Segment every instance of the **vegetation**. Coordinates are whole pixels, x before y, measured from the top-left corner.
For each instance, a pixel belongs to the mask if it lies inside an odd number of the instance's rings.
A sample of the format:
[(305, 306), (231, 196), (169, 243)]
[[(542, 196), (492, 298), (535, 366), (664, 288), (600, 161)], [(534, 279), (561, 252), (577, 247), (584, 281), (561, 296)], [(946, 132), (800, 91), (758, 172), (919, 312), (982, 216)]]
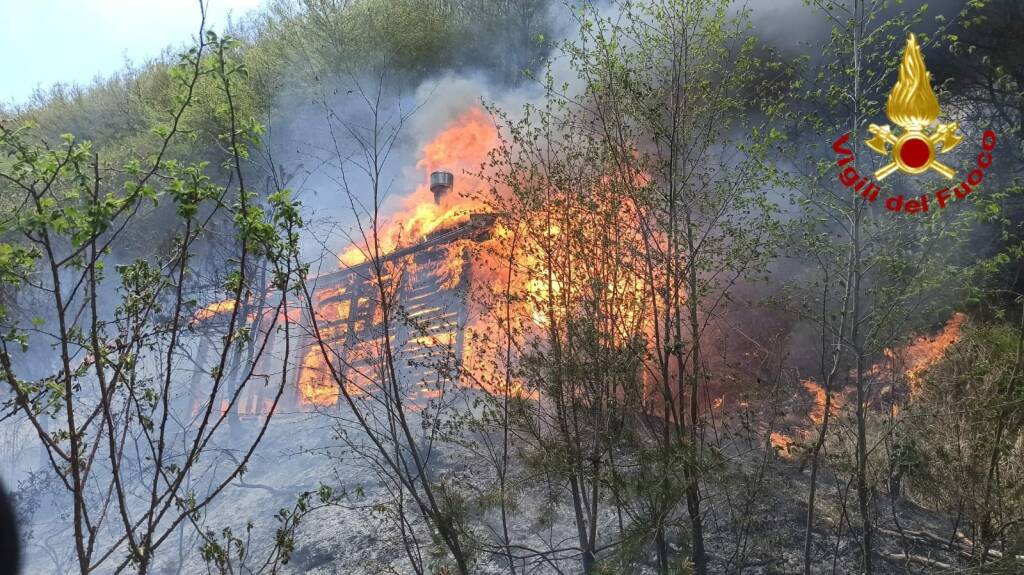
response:
[[(972, 0), (952, 9), (872, 0), (810, 3), (788, 14), (814, 29), (797, 55), (747, 10), (727, 0), (613, 0), (603, 4), (512, 0), (278, 0), (221, 35), (200, 27), (195, 47), (84, 88), (59, 86), (0, 116), (0, 425), (37, 443), (43, 462), (13, 461), (25, 539), (38, 572), (163, 572), (278, 573), (318, 568), (407, 573), (551, 573), (942, 572), (1014, 573), (1024, 569), (1024, 302), (1022, 265), (1020, 40), (1011, 22), (1024, 15), (1012, 0)], [(886, 161), (864, 145), (882, 120), (910, 32), (921, 45), (946, 119), (956, 118), (966, 141), (940, 155), (965, 178), (985, 129), (999, 134), (993, 167), (975, 193), (945, 209), (898, 215), (837, 179), (835, 140), (847, 133), (851, 168), (870, 175)], [(446, 273), (476, 276), (476, 285), (449, 282), (469, 311), (450, 335), (422, 321), (402, 287), (425, 276), (426, 264), (401, 250), (469, 218), (451, 206), (498, 216), (486, 237), (445, 247)], [(395, 189), (413, 147), (421, 169), (462, 165), (463, 195), (396, 217)], [(468, 144), (480, 157), (429, 156), (426, 141), (462, 121), (465, 86), (481, 107)], [(359, 274), (371, 293), (341, 312), (320, 283), (337, 268)], [(267, 443), (296, 441), (294, 429), (325, 436), (317, 448), (296, 448), (294, 461), (256, 462)], [(288, 413), (298, 370), (317, 372), (329, 391)], [(920, 197), (947, 180), (895, 174), (885, 188)], [(315, 518), (341, 531), (369, 523), (378, 530), (341, 546)], [(45, 522), (61, 525), (66, 541), (34, 539), (33, 529)], [(434, 351), (408, 360), (401, 333)], [(231, 504), (240, 490), (260, 491), (259, 507)], [(250, 482), (277, 465), (290, 484)], [(427, 363), (435, 376), (421, 380), (408, 369)]]

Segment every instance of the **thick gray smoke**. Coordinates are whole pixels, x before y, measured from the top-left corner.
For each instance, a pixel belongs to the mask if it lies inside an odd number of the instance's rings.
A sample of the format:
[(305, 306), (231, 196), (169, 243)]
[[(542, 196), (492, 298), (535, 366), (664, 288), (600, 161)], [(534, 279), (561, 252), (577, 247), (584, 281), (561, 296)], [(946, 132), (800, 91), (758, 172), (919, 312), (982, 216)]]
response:
[[(367, 224), (373, 210), (373, 179), (369, 172), (371, 142), (376, 129), (381, 172), (377, 179), (380, 214), (385, 217), (401, 207), (405, 198), (426, 181), (427, 174), (417, 164), (425, 145), (468, 110), (485, 104), (496, 106), (513, 118), (519, 116), (525, 104), (538, 102), (543, 93), (539, 82), (528, 77), (524, 69), (510, 75), (507, 71), (484, 69), (472, 62), (440, 69), (423, 78), (408, 78), (383, 68), (373, 73), (338, 74), (330, 78), (315, 76), (314, 86), (288, 85), (275, 97), (266, 142), (270, 157), (284, 184), (293, 188), (304, 205), (311, 229), (304, 242), (304, 254), (312, 259), (324, 256), (322, 272), (332, 270), (332, 256), (353, 243), (360, 243), (358, 223)], [(565, 34), (574, 33), (573, 22), (560, 2), (549, 2), (544, 12), (549, 15), (547, 28), (557, 35), (544, 41), (557, 41)], [(518, 45), (523, 39), (500, 36), (487, 46), (492, 53), (507, 52), (515, 62), (515, 46), (503, 46), (501, 39)], [(555, 61), (550, 68), (555, 74), (567, 76), (564, 62)], [(456, 173), (456, 188), (462, 174)]]

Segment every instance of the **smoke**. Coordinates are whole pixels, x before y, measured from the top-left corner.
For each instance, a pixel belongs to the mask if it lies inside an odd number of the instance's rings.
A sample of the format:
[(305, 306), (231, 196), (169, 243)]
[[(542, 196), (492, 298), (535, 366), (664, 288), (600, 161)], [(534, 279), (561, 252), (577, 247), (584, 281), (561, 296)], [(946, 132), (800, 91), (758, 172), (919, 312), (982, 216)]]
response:
[[(310, 229), (303, 242), (304, 257), (321, 262), (320, 272), (332, 271), (336, 256), (352, 243), (363, 243), (360, 225), (367, 226), (377, 208), (383, 219), (397, 211), (430, 175), (418, 164), (425, 145), (470, 109), (486, 104), (499, 108), (515, 120), (528, 103), (538, 103), (543, 95), (542, 86), (528, 75), (549, 64), (537, 54), (569, 33), (574, 33), (573, 22), (560, 1), (529, 2), (535, 15), (533, 24), (549, 32), (543, 45), (528, 35), (504, 33), (462, 41), (453, 61), (428, 75), (388, 69), (385, 60), (380, 67), (367, 71), (314, 74), (312, 81), (305, 71), (296, 72), (275, 97), (265, 141), (272, 169), (276, 170), (286, 186), (294, 189), (305, 210)], [(456, 190), (479, 165), (443, 166), (455, 172)], [(556, 60), (549, 65), (558, 76), (568, 71), (565, 61)], [(502, 54), (501, 66), (485, 67)], [(486, 44), (486, 51), (472, 51)], [(374, 183), (378, 200), (374, 206)], [(375, 148), (378, 160), (371, 157)]]
[[(832, 12), (841, 22), (833, 22), (824, 11), (815, 7), (816, 2), (809, 6), (805, 0), (760, 0), (750, 3), (737, 4), (737, 8), (749, 8), (754, 34), (761, 40), (777, 50), (786, 58), (808, 57), (812, 65), (820, 64), (825, 60), (827, 53), (821, 49), (828, 41), (834, 24), (846, 24), (841, 20), (849, 18), (850, 2), (835, 3)], [(867, 10), (877, 10), (875, 22), (882, 22), (902, 12), (911, 12), (925, 6), (927, 10), (923, 12), (921, 20), (914, 24), (911, 32), (930, 34), (939, 29), (943, 22), (952, 21), (963, 7), (963, 2), (955, 0), (940, 0), (933, 2), (899, 2), (893, 3), (867, 2)]]

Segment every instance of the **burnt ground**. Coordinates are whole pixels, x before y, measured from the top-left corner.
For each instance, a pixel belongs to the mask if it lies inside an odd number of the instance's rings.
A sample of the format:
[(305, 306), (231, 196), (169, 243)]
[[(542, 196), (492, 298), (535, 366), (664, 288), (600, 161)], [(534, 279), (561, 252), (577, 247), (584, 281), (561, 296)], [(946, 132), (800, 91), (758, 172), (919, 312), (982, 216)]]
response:
[[(350, 495), (343, 504), (316, 511), (304, 518), (298, 530), (295, 551), (282, 572), (324, 574), (412, 573), (393, 520), (376, 505), (388, 497), (370, 469), (353, 456), (344, 456), (331, 430), (332, 418), (313, 414), (295, 414), (276, 417), (271, 432), (245, 476), (208, 510), (202, 522), (205, 529), (219, 534), (225, 526), (241, 535), (252, 520), (247, 563), (261, 562), (280, 523), (274, 516), (280, 509), (291, 509), (300, 491), (315, 490), (321, 482), (347, 489)], [(799, 455), (787, 455), (767, 444), (738, 451), (736, 442), (716, 456), (718, 463), (705, 474), (703, 507), (712, 572), (760, 575), (801, 574), (809, 469)], [(964, 571), (969, 542), (955, 536), (955, 519), (922, 508), (903, 498), (891, 505), (886, 494), (875, 494), (877, 529), (876, 573), (950, 573)], [(578, 555), (573, 551), (575, 532), (567, 496), (538, 487), (518, 492), (510, 524), (511, 538), (524, 549), (548, 553), (552, 561), (532, 568), (529, 573), (580, 573)], [(861, 573), (855, 496), (848, 475), (822, 471), (813, 554), (813, 573)], [(470, 496), (485, 496), (494, 474), (487, 464), (450, 445), (435, 453), (436, 472), (447, 474), (453, 483), (464, 486)], [(162, 573), (194, 573), (207, 571), (198, 553), (185, 551), (180, 572), (176, 554), (165, 552)], [(493, 541), (499, 525), (495, 509), (473, 511), (485, 519), (474, 532), (481, 541)], [(499, 554), (479, 554), (475, 571), (486, 574), (509, 572)], [(601, 532), (614, 540), (618, 519), (610, 511), (601, 516)], [(685, 556), (687, 536), (681, 527), (669, 533), (671, 547)], [(637, 562), (615, 573), (655, 573), (655, 565)], [(195, 549), (198, 542), (195, 533), (182, 532), (181, 550)], [(1021, 573), (1024, 564), (1010, 562), (1007, 570), (985, 572)], [(840, 494), (846, 493), (849, 507), (844, 514)]]

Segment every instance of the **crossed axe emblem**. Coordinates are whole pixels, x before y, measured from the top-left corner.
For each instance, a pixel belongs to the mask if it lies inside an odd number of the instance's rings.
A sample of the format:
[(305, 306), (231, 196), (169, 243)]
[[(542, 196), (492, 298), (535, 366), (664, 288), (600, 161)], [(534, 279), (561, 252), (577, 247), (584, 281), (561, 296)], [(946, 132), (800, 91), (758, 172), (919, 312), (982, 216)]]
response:
[(931, 169), (951, 180), (955, 175), (956, 171), (936, 159), (936, 149), (940, 144), (942, 154), (951, 151), (961, 142), (962, 136), (956, 134), (958, 123), (954, 122), (940, 125), (930, 135), (920, 126), (912, 126), (901, 136), (893, 135), (889, 125), (880, 126), (872, 123), (869, 127), (869, 131), (874, 137), (866, 142), (867, 146), (881, 155), (890, 156), (891, 161), (873, 173), (878, 181), (883, 179), (898, 169), (909, 174), (919, 174)]

